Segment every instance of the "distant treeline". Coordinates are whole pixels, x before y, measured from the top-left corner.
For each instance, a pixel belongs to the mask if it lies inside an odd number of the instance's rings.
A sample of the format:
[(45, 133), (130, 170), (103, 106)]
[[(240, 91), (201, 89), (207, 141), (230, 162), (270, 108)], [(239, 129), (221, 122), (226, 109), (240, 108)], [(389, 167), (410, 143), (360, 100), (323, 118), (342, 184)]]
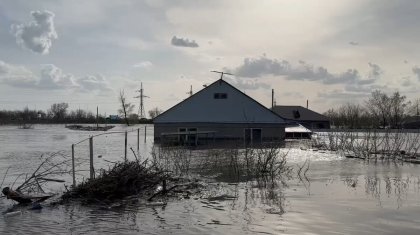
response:
[(420, 98), (413, 101), (408, 101), (406, 97), (395, 91), (391, 96), (379, 90), (376, 91), (372, 92), (370, 97), (361, 105), (360, 104), (348, 103), (341, 106), (337, 109), (330, 109), (323, 114), (330, 118), (331, 125), (337, 128), (355, 129), (374, 128), (389, 128), (393, 129), (406, 128), (405, 126), (408, 122), (419, 121), (419, 112)]
[[(107, 117), (101, 114), (98, 115), (98, 119), (93, 112), (81, 109), (73, 110), (68, 110), (69, 105), (66, 103), (54, 103), (47, 111), (39, 110), (31, 110), (27, 107), (22, 110), (0, 110), (0, 125), (9, 124), (15, 124), (19, 125), (24, 124), (47, 123), (64, 123), (98, 123), (102, 124), (107, 123), (124, 123), (124, 120), (118, 116), (114, 115)], [(139, 123), (138, 116), (135, 114), (131, 114), (129, 118), (131, 123)], [(152, 122), (148, 119), (142, 119), (140, 123), (149, 123)]]

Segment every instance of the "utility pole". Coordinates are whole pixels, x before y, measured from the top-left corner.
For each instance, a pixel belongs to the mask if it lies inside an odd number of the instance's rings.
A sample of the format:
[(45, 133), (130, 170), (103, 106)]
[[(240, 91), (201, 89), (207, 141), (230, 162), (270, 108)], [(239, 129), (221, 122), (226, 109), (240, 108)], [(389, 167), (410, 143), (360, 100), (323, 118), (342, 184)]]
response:
[(190, 89), (191, 90), (186, 93), (189, 94), (191, 97), (193, 95), (192, 86), (191, 84)]
[(225, 74), (230, 75), (235, 75), (230, 73), (218, 71), (209, 71), (212, 72), (221, 74), (220, 80), (221, 79), (223, 79), (223, 75)]
[(149, 98), (148, 96), (144, 95), (144, 92), (143, 87), (141, 82), (141, 86), (140, 90), (136, 90), (136, 92), (139, 92), (139, 96), (133, 97), (135, 98), (139, 98), (139, 108), (138, 113), (139, 119), (145, 118), (144, 102), (143, 101), (144, 98)]
[(97, 105), (97, 109), (96, 112), (97, 110), (96, 115), (96, 123), (97, 121), (96, 125), (97, 129), (99, 128), (99, 118), (98, 111), (98, 107)]
[(272, 89), (272, 102), (271, 107), (273, 110), (274, 106), (274, 89)]

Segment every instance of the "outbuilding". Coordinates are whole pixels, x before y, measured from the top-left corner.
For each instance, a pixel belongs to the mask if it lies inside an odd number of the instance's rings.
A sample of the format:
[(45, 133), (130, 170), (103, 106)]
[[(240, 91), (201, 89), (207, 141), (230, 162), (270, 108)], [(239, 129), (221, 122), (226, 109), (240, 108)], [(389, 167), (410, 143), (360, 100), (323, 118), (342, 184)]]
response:
[(267, 142), (282, 142), (285, 137), (285, 122), (283, 118), (261, 104), (222, 79), (219, 79), (213, 83), (154, 118), (154, 138), (156, 142), (175, 144), (197, 145), (218, 142), (227, 142), (234, 141), (247, 144), (257, 144)]
[(272, 109), (275, 113), (284, 118), (287, 122), (292, 123), (299, 124), (311, 130), (316, 129), (330, 129), (330, 123), (329, 118), (321, 114), (307, 108), (300, 106), (274, 106)]

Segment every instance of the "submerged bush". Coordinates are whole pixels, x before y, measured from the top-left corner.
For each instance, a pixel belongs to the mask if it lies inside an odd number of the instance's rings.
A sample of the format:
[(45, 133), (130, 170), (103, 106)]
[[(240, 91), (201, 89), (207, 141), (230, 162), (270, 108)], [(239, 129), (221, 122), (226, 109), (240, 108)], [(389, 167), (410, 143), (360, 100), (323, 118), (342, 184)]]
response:
[(90, 201), (96, 201), (120, 199), (127, 196), (143, 193), (149, 190), (155, 189), (156, 185), (160, 184), (165, 180), (169, 179), (169, 175), (165, 171), (161, 170), (154, 165), (147, 166), (147, 161), (141, 163), (138, 161), (123, 161), (115, 164), (112, 168), (106, 171), (104, 169), (96, 178), (87, 180), (78, 185), (74, 188), (63, 195), (63, 199), (72, 198), (81, 198)]

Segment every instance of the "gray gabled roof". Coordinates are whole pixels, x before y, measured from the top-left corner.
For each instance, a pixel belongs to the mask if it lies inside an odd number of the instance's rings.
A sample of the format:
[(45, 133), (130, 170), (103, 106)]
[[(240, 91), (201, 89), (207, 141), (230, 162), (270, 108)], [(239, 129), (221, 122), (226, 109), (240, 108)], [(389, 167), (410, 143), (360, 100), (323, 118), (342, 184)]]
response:
[[(154, 119), (154, 123), (239, 123), (285, 123), (284, 119), (271, 110), (262, 105), (225, 81), (220, 79), (213, 83), (159, 115)], [(223, 99), (215, 99), (214, 97), (216, 93), (223, 94), (227, 94), (227, 98)]]
[(309, 109), (305, 108), (301, 106), (275, 106), (272, 110), (280, 116), (284, 118), (289, 120), (302, 121), (329, 121), (328, 117), (325, 116)]

